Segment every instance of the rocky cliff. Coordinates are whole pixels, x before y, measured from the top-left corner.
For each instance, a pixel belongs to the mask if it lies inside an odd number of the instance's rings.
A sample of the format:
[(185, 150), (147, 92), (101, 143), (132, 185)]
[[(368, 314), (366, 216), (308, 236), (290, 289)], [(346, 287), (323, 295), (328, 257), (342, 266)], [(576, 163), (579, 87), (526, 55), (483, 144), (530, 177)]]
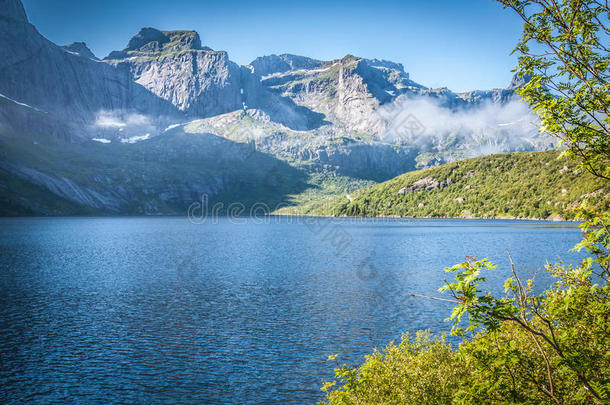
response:
[(161, 98), (170, 102), (180, 110), (192, 116), (211, 116), (242, 108), (243, 104), (240, 67), (229, 60), (227, 51), (215, 51), (207, 47), (202, 47), (199, 35), (193, 31), (161, 31), (151, 28), (144, 28), (130, 40), (124, 51), (114, 51), (103, 60), (109, 64), (117, 67), (119, 71), (126, 73), (133, 80)]
[(291, 99), (296, 103), (324, 115), (328, 121), (351, 130), (373, 133), (380, 133), (384, 128), (375, 113), (379, 106), (394, 99), (399, 95), (414, 89), (420, 89), (424, 87), (412, 81), (401, 65), (385, 61), (369, 60), (348, 55), (341, 59), (324, 62), (307, 59), (308, 63), (290, 64), (283, 61), (290, 56), (291, 61), (298, 57), (291, 55), (282, 55), (283, 59), (273, 56), (259, 58), (252, 62), (256, 73), (257, 69), (263, 73), (261, 79), (263, 84), (273, 91)]

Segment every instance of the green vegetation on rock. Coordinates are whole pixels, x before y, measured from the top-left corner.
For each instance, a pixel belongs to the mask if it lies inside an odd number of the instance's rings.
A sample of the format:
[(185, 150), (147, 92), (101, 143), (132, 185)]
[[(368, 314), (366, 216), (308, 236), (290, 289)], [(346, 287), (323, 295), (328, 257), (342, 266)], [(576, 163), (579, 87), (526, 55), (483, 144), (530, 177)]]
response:
[(442, 217), (493, 217), (502, 218), (573, 219), (580, 203), (585, 199), (596, 205), (607, 203), (610, 198), (610, 189), (603, 181), (578, 168), (575, 162), (562, 156), (558, 151), (528, 152), (494, 155), (454, 162), (431, 168), (407, 173), (380, 184), (354, 192), (350, 196), (342, 195), (292, 208), (280, 213), (299, 213), (311, 215), (359, 216)]

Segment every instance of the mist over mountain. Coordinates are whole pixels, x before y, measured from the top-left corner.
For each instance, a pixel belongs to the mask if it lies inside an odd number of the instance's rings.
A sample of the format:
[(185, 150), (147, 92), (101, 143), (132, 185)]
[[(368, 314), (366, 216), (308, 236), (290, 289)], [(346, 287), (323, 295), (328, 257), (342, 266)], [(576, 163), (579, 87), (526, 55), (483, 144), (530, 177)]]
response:
[[(20, 0), (0, 0), (0, 199), (5, 202), (6, 213), (67, 213), (71, 212), (156, 213), (181, 212), (204, 193), (227, 203), (231, 201), (290, 203), (294, 195), (323, 186), (308, 180), (315, 176), (344, 184), (358, 184), (362, 181), (382, 181), (412, 169), (488, 153), (548, 149), (554, 145), (536, 131), (536, 119), (515, 92), (527, 79), (515, 78), (508, 88), (455, 93), (446, 88), (430, 89), (413, 81), (400, 63), (348, 55), (328, 62), (290, 54), (262, 56), (243, 67), (231, 61), (226, 51), (207, 48), (196, 31), (163, 31), (148, 27), (140, 30), (124, 47), (99, 60), (82, 41), (60, 47), (43, 37), (29, 22)], [(269, 172), (256, 167), (259, 163), (273, 171), (274, 182), (269, 182)]]

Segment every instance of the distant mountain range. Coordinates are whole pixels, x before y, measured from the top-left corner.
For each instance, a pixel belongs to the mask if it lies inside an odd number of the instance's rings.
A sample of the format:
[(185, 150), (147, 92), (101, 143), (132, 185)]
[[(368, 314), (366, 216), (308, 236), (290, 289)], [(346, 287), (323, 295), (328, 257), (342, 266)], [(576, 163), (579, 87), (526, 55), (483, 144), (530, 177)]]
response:
[(413, 81), (400, 63), (349, 56), (327, 62), (289, 54), (258, 57), (245, 67), (232, 62), (226, 52), (205, 47), (195, 31), (163, 31), (145, 27), (121, 49), (99, 60), (81, 41), (61, 47), (44, 38), (29, 22), (20, 0), (0, 0), (0, 198), (3, 214), (134, 213), (152, 214), (181, 212), (204, 193), (221, 202), (242, 201), (246, 206), (255, 202), (290, 204), (297, 195), (338, 183), (347, 190), (363, 183), (382, 181), (418, 167), (427, 167), (458, 159), (497, 152), (552, 149), (551, 139), (537, 132), (535, 118), (514, 92), (526, 81), (516, 77), (507, 88), (457, 93), (444, 88), (432, 90)]

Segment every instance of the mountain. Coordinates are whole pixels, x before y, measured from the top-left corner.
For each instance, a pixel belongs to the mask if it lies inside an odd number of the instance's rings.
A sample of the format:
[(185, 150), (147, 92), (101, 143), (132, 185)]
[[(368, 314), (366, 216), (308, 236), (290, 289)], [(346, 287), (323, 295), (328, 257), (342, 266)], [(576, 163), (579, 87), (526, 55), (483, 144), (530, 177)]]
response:
[(27, 18), (26, 13), (21, 1), (13, 0), (1, 0), (0, 3), (0, 16), (14, 21), (18, 21), (27, 22)]
[(280, 213), (316, 215), (358, 216), (495, 218), (548, 219), (573, 219), (580, 204), (585, 200), (594, 205), (601, 204), (609, 205), (610, 199), (610, 188), (600, 179), (577, 168), (572, 160), (561, 156), (558, 151), (528, 152), (493, 155), (453, 162), (436, 167), (407, 173), (385, 182), (353, 192), (348, 195), (344, 194), (298, 206), (282, 209)]
[(198, 33), (191, 31), (160, 31), (153, 28), (144, 28), (131, 39), (124, 50), (111, 52), (103, 61), (129, 75), (133, 80), (161, 98), (170, 102), (188, 117), (195, 118), (208, 117), (228, 112), (254, 108), (263, 109), (271, 119), (293, 129), (300, 130), (312, 129), (322, 117), (296, 105), (291, 100), (269, 93), (249, 67), (242, 67), (231, 61), (226, 51), (216, 51), (202, 45)]
[[(398, 95), (410, 90), (423, 87), (411, 81), (400, 65), (382, 61), (369, 60), (348, 55), (341, 59), (326, 62), (310, 61), (311, 68), (303, 68), (307, 63), (297, 64), (293, 62), (294, 67), (286, 69), (289, 64), (276, 66), (276, 69), (266, 69), (269, 74), (260, 76), (262, 83), (271, 90), (285, 97), (289, 97), (296, 103), (324, 115), (334, 126), (342, 129), (379, 134), (385, 129), (383, 121), (379, 120), (375, 112), (382, 104), (390, 101)], [(276, 56), (259, 58), (252, 62), (256, 73), (258, 66), (272, 66), (276, 61)], [(291, 55), (290, 62), (296, 59)]]
[[(44, 38), (28, 21), (20, 1), (16, 0), (1, 0), (0, 5), (0, 93), (8, 98), (32, 107), (49, 115), (49, 128), (36, 120), (36, 125), (28, 127), (30, 131), (49, 132), (60, 132), (65, 138), (80, 138), (108, 133), (110, 128), (104, 125), (95, 125), (100, 112), (108, 112), (120, 120), (131, 114), (145, 114), (154, 118), (152, 125), (163, 125), (166, 121), (164, 117), (178, 116), (178, 111), (169, 103), (157, 97), (142, 86), (132, 81), (128, 75), (100, 61), (56, 45)], [(21, 123), (12, 121), (8, 123), (16, 129), (23, 128)], [(124, 131), (131, 132), (130, 126), (125, 126)], [(134, 128), (133, 133), (139, 132), (140, 128)]]
[(241, 83), (241, 67), (230, 61), (226, 51), (215, 51), (207, 47), (202, 47), (199, 35), (193, 31), (160, 31), (153, 28), (144, 28), (131, 39), (124, 50), (111, 52), (104, 61), (129, 75), (133, 80), (161, 98), (168, 101), (180, 110), (194, 116), (210, 116), (242, 108)]
[[(286, 194), (299, 201), (298, 193), (322, 195), (341, 186), (344, 191), (373, 182), (383, 181), (410, 170), (491, 153), (553, 148), (552, 140), (538, 133), (532, 113), (514, 92), (526, 79), (515, 79), (507, 88), (456, 94), (445, 88), (430, 89), (412, 80), (401, 64), (349, 55), (327, 62), (290, 54), (263, 56), (242, 67), (230, 60), (228, 53), (205, 46), (196, 31), (163, 31), (148, 27), (140, 30), (124, 47), (99, 60), (82, 41), (60, 47), (43, 37), (29, 22), (20, 0), (0, 0), (0, 141), (6, 150), (0, 162), (0, 184), (5, 200), (27, 212), (39, 212), (22, 193), (46, 190), (52, 194), (57, 208), (40, 207), (40, 213), (67, 212), (77, 207), (102, 212), (133, 212), (133, 206), (144, 206), (147, 213), (174, 212), (203, 191), (221, 199), (230, 196), (250, 201), (259, 198), (275, 202)], [(275, 162), (286, 168), (285, 189), (274, 194), (255, 185), (264, 184), (264, 174), (242, 162), (243, 156), (235, 151), (244, 146), (256, 151), (255, 156)], [(195, 154), (190, 171), (176, 157)], [(183, 183), (180, 193), (172, 191), (176, 184), (156, 182), (160, 177)], [(177, 197), (161, 200), (140, 190), (154, 190), (160, 195)], [(130, 161), (141, 158), (151, 163), (147, 169)], [(88, 161), (99, 162), (97, 175), (86, 165)], [(115, 173), (106, 180), (101, 174), (111, 165)], [(70, 158), (62, 161), (57, 149), (68, 151)], [(239, 179), (252, 177), (252, 189)], [(120, 193), (108, 184), (123, 184)], [(159, 152), (172, 150), (172, 159)], [(34, 153), (46, 158), (38, 163)], [(232, 162), (218, 167), (217, 161)]]
[[(224, 203), (223, 211), (232, 201), (242, 201), (246, 206), (261, 200), (275, 205), (287, 192), (298, 192), (304, 188), (305, 174), (281, 161), (251, 148), (207, 133), (187, 137), (179, 128), (171, 129), (170, 124), (184, 120), (185, 114), (178, 108), (131, 79), (130, 74), (92, 56), (83, 43), (60, 47), (43, 38), (28, 21), (21, 3), (16, 0), (0, 0), (0, 135), (0, 215), (38, 214), (52, 215), (75, 214), (139, 214), (184, 213), (193, 202), (200, 201), (203, 194), (209, 195), (210, 203)], [(275, 183), (269, 183), (269, 172), (277, 171)]]

